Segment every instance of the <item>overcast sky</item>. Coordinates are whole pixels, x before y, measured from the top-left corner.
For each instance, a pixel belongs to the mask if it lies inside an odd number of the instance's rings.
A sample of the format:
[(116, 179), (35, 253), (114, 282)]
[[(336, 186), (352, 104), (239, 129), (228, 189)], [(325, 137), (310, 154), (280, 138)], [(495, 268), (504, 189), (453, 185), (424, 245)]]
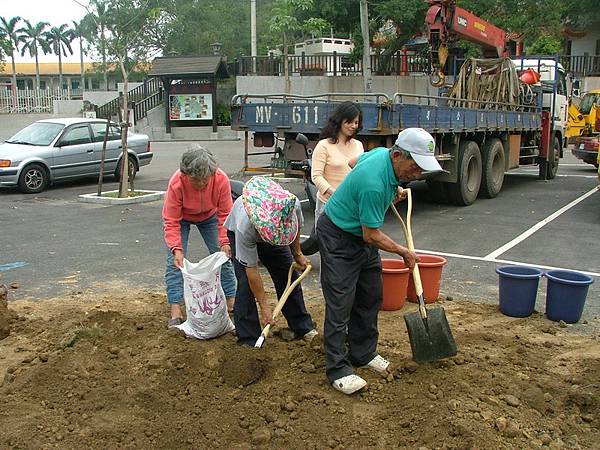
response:
[[(19, 16), (30, 21), (32, 25), (41, 21), (49, 22), (51, 26), (58, 26), (65, 23), (71, 26), (73, 20), (80, 20), (86, 13), (85, 9), (73, 0), (0, 0), (0, 16), (9, 19), (16, 16)], [(63, 58), (63, 62), (68, 61), (75, 62), (79, 62), (79, 42), (75, 40), (72, 44), (74, 55)], [(44, 55), (42, 51), (39, 57), (40, 62), (57, 62), (57, 56), (53, 55)], [(16, 62), (29, 62), (34, 60), (27, 55), (25, 57), (21, 57), (19, 52)], [(82, 4), (87, 4), (89, 0), (77, 0)]]

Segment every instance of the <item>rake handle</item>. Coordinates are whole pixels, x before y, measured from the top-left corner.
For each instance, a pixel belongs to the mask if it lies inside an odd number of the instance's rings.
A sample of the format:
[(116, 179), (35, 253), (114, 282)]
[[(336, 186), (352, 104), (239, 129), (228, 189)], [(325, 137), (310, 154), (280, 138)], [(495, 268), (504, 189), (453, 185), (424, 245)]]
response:
[[(407, 194), (407, 211), (406, 224), (393, 203), (391, 205), (392, 210), (401, 223), (403, 228), (408, 249), (413, 252), (415, 251), (411, 228), (412, 204), (412, 197), (411, 188), (403, 189)], [(420, 313), (423, 319), (427, 319), (427, 312), (423, 296), (423, 288), (418, 265), (416, 262), (414, 267), (412, 270), (413, 280), (415, 285), (415, 289), (418, 299)]]

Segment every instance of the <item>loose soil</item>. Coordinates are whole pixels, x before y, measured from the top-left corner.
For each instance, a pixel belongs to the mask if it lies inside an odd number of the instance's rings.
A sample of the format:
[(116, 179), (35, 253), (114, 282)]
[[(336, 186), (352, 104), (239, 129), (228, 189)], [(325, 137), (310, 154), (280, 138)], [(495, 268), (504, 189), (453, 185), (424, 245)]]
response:
[[(451, 359), (421, 366), (412, 362), (403, 314), (416, 308), (411, 304), (397, 312), (381, 312), (379, 351), (395, 365), (387, 380), (362, 368), (356, 371), (370, 383), (367, 390), (349, 397), (332, 390), (324, 375), (324, 358), (321, 345), (286, 340), (282, 332), (268, 338), (263, 349), (241, 349), (232, 334), (208, 341), (190, 340), (166, 329), (165, 295), (157, 292), (133, 291), (110, 285), (52, 300), (9, 302), (11, 335), (0, 341), (0, 448), (132, 448), (249, 449), (253, 448), (294, 449), (382, 449), (387, 448), (428, 449), (463, 449), (598, 448), (600, 441), (600, 348), (598, 336), (578, 335), (572, 327), (562, 327), (537, 313), (525, 320), (502, 316), (494, 306), (458, 301), (442, 301), (459, 348), (459, 354)], [(305, 287), (306, 301), (318, 328), (322, 331), (323, 305), (318, 289)]]

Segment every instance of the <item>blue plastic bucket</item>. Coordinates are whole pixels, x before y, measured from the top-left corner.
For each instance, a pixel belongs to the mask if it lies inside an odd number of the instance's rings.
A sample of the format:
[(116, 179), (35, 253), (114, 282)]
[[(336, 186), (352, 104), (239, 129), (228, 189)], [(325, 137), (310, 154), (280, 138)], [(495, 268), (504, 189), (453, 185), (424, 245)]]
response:
[(580, 272), (563, 270), (549, 270), (544, 274), (548, 278), (546, 300), (546, 314), (549, 320), (558, 321), (562, 320), (567, 323), (577, 323), (580, 319), (584, 308), (589, 286), (595, 281), (592, 277)]
[(499, 304), (501, 312), (506, 315), (513, 317), (528, 317), (534, 312), (535, 305), (539, 280), (544, 273), (540, 270), (532, 267), (522, 266), (503, 266), (495, 268), (499, 278)]

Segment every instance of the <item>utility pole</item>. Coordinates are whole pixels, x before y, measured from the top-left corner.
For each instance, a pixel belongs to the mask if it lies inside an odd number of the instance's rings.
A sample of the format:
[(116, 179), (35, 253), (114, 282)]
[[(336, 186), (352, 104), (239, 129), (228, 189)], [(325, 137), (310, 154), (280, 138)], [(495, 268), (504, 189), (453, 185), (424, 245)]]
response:
[[(363, 73), (364, 93), (372, 93), (372, 77), (371, 64), (369, 39), (369, 30), (368, 9), (367, 0), (360, 0), (360, 13), (361, 31), (363, 38)], [(367, 101), (371, 101), (371, 97), (364, 99)]]
[(256, 73), (256, 68), (257, 46), (256, 23), (256, 0), (250, 0), (251, 12), (250, 16), (251, 22), (251, 45), (252, 67), (253, 73)]

